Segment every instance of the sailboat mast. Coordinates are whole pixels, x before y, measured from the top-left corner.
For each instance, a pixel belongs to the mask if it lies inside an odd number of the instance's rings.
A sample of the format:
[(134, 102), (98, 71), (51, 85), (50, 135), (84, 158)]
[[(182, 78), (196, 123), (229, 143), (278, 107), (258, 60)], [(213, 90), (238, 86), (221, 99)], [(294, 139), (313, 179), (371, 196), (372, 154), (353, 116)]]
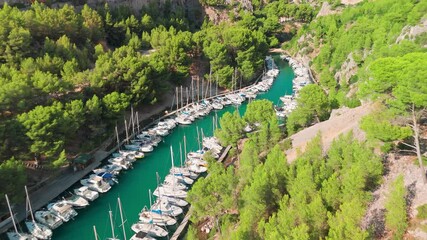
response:
[(118, 198), (119, 209), (120, 213), (121, 220), (122, 224), (121, 222), (123, 232), (124, 240), (127, 240), (126, 233), (124, 225), (125, 220), (124, 222), (123, 215), (122, 206), (120, 198)]
[[(187, 156), (186, 142), (186, 137), (184, 134), (184, 156)], [(182, 162), (181, 165), (182, 167)]]
[(203, 87), (204, 85), (204, 81), (202, 80), (204, 80), (202, 77), (201, 88), (201, 99), (204, 99), (204, 91)]
[(96, 229), (96, 227), (97, 226), (93, 225), (94, 234), (95, 236), (95, 240), (98, 240), (98, 235)]
[(181, 108), (183, 108), (183, 88), (181, 84)]
[(112, 212), (113, 211), (109, 210), (110, 223), (112, 231), (112, 238), (115, 238), (114, 225), (113, 223)]
[(116, 124), (115, 129), (117, 141), (117, 147), (119, 151), (120, 149), (120, 142), (119, 138), (117, 125)]
[(200, 140), (199, 142), (200, 138), (199, 129), (200, 128), (196, 127), (197, 135), (197, 139), (199, 150), (201, 148), (200, 145)]
[(172, 168), (174, 167), (174, 163), (173, 150), (171, 145), (170, 147), (171, 160), (171, 164)]
[(15, 232), (19, 234), (17, 229), (16, 224), (13, 213), (12, 212), (12, 211), (9, 200), (7, 194), (5, 194), (6, 201), (7, 203), (11, 218), (12, 218), (13, 225), (15, 230)]
[(125, 127), (126, 137), (126, 141), (129, 145), (129, 138), (128, 133), (127, 122), (125, 118), (124, 123), (125, 121)]
[(201, 135), (202, 139), (201, 137), (202, 141), (204, 139), (204, 135), (203, 128), (201, 128)]
[(176, 87), (176, 99), (177, 111), (178, 113), (179, 105), (179, 101), (178, 103), (179, 98), (178, 93), (178, 87)]
[(133, 107), (131, 104), (131, 118), (132, 130), (132, 134), (135, 135), (135, 127), (134, 114)]
[(31, 216), (33, 223), (35, 224), (34, 216), (33, 213), (31, 203), (29, 198), (28, 189), (27, 191), (27, 187), (25, 184), (24, 189), (25, 187), (26, 197), (28, 204)]
[(180, 149), (180, 162), (181, 166), (183, 166), (183, 162), (182, 151), (182, 146), (181, 142), (179, 143)]
[(194, 79), (192, 76), (191, 85), (191, 91), (192, 97), (191, 95), (192, 99), (192, 102), (194, 102), (194, 86), (193, 85)]
[(139, 114), (140, 113), (136, 112), (136, 119), (137, 125), (137, 129), (138, 135), (140, 133), (140, 129), (139, 118)]
[(187, 100), (186, 104), (188, 107), (189, 101), (189, 94), (188, 87), (186, 87), (186, 100)]
[(215, 131), (215, 114), (212, 119), (212, 128), (213, 126), (212, 130), (213, 128), (213, 134)]
[[(152, 199), (151, 194), (152, 196), (151, 191), (151, 189), (149, 189), (149, 197), (150, 209), (152, 204)], [(157, 183), (158, 181), (158, 175), (156, 172), (157, 178)], [(159, 192), (160, 194), (160, 191)]]
[(200, 91), (200, 79), (201, 78), (197, 77), (197, 102), (199, 102), (200, 98), (199, 99)]

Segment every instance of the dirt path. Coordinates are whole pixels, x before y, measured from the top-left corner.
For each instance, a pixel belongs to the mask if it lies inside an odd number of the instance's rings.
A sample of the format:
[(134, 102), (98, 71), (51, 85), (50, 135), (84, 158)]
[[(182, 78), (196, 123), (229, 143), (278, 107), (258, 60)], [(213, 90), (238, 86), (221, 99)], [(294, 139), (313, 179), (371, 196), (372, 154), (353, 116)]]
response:
[(313, 138), (320, 132), (322, 136), (322, 140), (324, 147), (324, 151), (328, 150), (333, 140), (341, 134), (352, 131), (356, 139), (364, 139), (364, 132), (359, 129), (359, 122), (361, 118), (371, 112), (375, 107), (371, 104), (365, 104), (353, 109), (345, 108), (337, 110), (334, 110), (329, 120), (316, 124), (301, 131), (291, 136), (293, 148), (287, 151), (286, 152), (288, 162), (292, 162), (296, 159), (298, 150), (303, 151), (309, 141)]

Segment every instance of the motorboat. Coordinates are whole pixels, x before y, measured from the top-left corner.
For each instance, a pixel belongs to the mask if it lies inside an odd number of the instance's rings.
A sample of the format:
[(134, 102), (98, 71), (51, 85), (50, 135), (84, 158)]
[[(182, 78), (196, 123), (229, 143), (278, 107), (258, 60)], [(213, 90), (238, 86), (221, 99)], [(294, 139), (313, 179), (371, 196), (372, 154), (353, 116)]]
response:
[(82, 186), (82, 187), (75, 189), (74, 188), (74, 193), (79, 196), (83, 197), (88, 200), (91, 201), (93, 201), (99, 197), (99, 193), (95, 191), (91, 190), (86, 186)]
[(203, 173), (207, 171), (207, 168), (203, 166), (191, 164), (192, 165), (188, 165), (188, 169), (193, 172), (198, 173), (198, 174)]
[(67, 222), (71, 219), (75, 217), (78, 213), (74, 210), (72, 206), (65, 201), (58, 201), (60, 202), (51, 203), (47, 205), (47, 209), (53, 213), (55, 215), (60, 218), (63, 222)]
[(32, 235), (38, 239), (50, 239), (52, 235), (52, 230), (50, 229), (46, 226), (40, 223), (38, 223), (34, 221), (25, 221), (25, 224), (28, 230)]
[(152, 145), (150, 144), (144, 144), (140, 146), (139, 151), (146, 153), (151, 152), (154, 150)]
[(212, 100), (212, 105), (213, 109), (218, 110), (224, 109), (223, 108), (223, 104), (220, 104), (222, 103), (218, 100), (214, 100), (213, 102)]
[(34, 214), (35, 218), (37, 221), (53, 230), (60, 226), (63, 222), (62, 219), (55, 215), (50, 211), (40, 210), (41, 211), (36, 211)]
[(201, 159), (193, 158), (192, 159), (188, 159), (187, 158), (186, 163), (189, 167), (189, 165), (195, 165), (200, 166), (207, 167), (208, 165), (207, 161)]
[(118, 165), (112, 164), (107, 164), (109, 165), (104, 165), (103, 167), (96, 169), (93, 170), (94, 173), (97, 174), (101, 173), (106, 172), (110, 173), (114, 175), (118, 175), (122, 169), (122, 167)]
[(116, 157), (108, 159), (108, 162), (114, 165), (121, 167), (122, 169), (129, 170), (127, 169), (131, 168), (132, 164), (128, 161), (127, 161), (122, 157)]
[(176, 219), (158, 212), (154, 212), (150, 210), (148, 210), (145, 206), (139, 214), (139, 219), (141, 223), (152, 223), (161, 226), (171, 226), (176, 224), (177, 223)]
[(157, 197), (162, 196), (166, 196), (180, 198), (186, 198), (187, 196), (187, 192), (184, 191), (173, 187), (163, 186), (158, 186), (153, 193), (153, 195)]
[(183, 183), (188, 185), (192, 185), (194, 182), (194, 180), (188, 177), (186, 177), (181, 174), (170, 174), (165, 177), (165, 180), (170, 181), (176, 181), (178, 183)]
[(203, 159), (204, 155), (205, 152), (203, 150), (199, 150), (195, 152), (190, 152), (187, 154), (187, 158), (194, 158)]
[(142, 232), (148, 233), (146, 234), (153, 237), (166, 237), (168, 234), (168, 232), (164, 229), (160, 227), (153, 224), (143, 223), (136, 223), (132, 225), (131, 228), (135, 233)]
[(172, 188), (178, 190), (187, 190), (187, 186), (184, 184), (178, 182), (174, 179), (170, 178), (171, 179), (165, 179), (164, 183), (163, 181), (163, 186), (165, 187)]
[[(137, 159), (141, 159), (145, 157), (143, 156), (145, 156), (143, 152), (137, 151), (120, 150), (119, 153), (120, 155), (121, 153), (121, 156), (125, 157), (130, 160), (133, 161), (131, 160)], [(114, 152), (113, 155), (114, 157)]]
[(137, 151), (118, 151), (120, 152), (113, 153), (112, 156), (115, 157), (120, 157), (124, 159), (126, 161), (132, 163), (136, 161), (137, 159), (135, 155)]
[(161, 198), (160, 198), (152, 205), (151, 210), (151, 211), (155, 212), (156, 211), (161, 211), (162, 214), (165, 214), (174, 217), (176, 217), (183, 213), (183, 212), (182, 208), (178, 207), (178, 206), (170, 204), (169, 202), (164, 200)]
[(180, 115), (176, 117), (175, 120), (178, 123), (182, 125), (189, 125), (193, 122), (188, 118), (184, 116)]
[(111, 188), (112, 187), (101, 178), (103, 177), (95, 176), (93, 177), (80, 180), (80, 182), (83, 186), (87, 186), (90, 189), (96, 191), (100, 193), (104, 193), (110, 190)]
[(171, 197), (165, 196), (161, 196), (157, 199), (161, 199), (162, 201), (166, 201), (173, 205), (175, 205), (181, 207), (186, 207), (188, 204), (188, 202), (182, 199), (178, 198)]
[(152, 237), (147, 234), (147, 233), (141, 231), (136, 233), (129, 239), (132, 240), (154, 240), (156, 239)]
[(164, 120), (165, 122), (168, 126), (170, 130), (176, 127), (177, 126), (177, 122), (174, 120), (170, 118), (168, 118)]
[(218, 97), (220, 98), (216, 98), (219, 100), (221, 104), (225, 106), (226, 105), (231, 105), (232, 103), (228, 98), (224, 97)]
[(71, 194), (71, 196), (65, 198), (65, 203), (66, 203), (70, 205), (74, 208), (78, 209), (83, 208), (89, 205), (88, 199), (87, 201), (84, 197), (77, 195)]
[(111, 186), (112, 186), (119, 183), (117, 177), (114, 175), (110, 173), (106, 172), (102, 172), (97, 174), (92, 174), (91, 173), (90, 178), (92, 178), (96, 176), (102, 177), (103, 180)]

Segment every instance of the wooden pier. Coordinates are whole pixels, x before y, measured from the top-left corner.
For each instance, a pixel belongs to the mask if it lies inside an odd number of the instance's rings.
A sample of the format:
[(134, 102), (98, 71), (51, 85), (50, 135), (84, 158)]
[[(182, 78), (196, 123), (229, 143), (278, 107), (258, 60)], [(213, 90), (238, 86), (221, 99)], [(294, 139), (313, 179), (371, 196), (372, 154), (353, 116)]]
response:
[(186, 227), (188, 223), (191, 216), (191, 207), (189, 210), (182, 221), (177, 229), (171, 238), (171, 240), (178, 240), (178, 239)]

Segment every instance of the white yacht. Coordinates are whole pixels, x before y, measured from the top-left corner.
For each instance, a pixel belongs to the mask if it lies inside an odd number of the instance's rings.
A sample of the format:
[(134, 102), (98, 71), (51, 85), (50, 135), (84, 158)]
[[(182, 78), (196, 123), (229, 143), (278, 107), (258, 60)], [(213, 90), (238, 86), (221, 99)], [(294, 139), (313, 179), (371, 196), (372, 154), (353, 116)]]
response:
[(133, 165), (128, 161), (127, 161), (122, 157), (116, 157), (108, 159), (108, 162), (114, 165), (118, 166), (123, 169), (127, 170)]
[(191, 159), (187, 159), (186, 162), (187, 165), (196, 165), (200, 166), (207, 167), (208, 165), (207, 161), (201, 159), (193, 158)]
[(166, 237), (168, 234), (168, 232), (164, 229), (160, 227), (153, 224), (141, 223), (135, 223), (137, 224), (133, 224), (131, 228), (135, 233), (142, 232), (148, 233), (146, 234), (153, 237)]
[(180, 198), (186, 198), (188, 193), (182, 190), (171, 187), (163, 186), (158, 186), (153, 193), (156, 197), (162, 196), (166, 196)]
[(175, 119), (176, 122), (182, 125), (189, 125), (193, 122), (190, 119), (185, 116), (181, 115), (178, 115)]
[(188, 165), (188, 168), (189, 170), (198, 174), (203, 173), (207, 171), (207, 168), (203, 166), (191, 164), (192, 165)]
[(179, 207), (168, 202), (161, 198), (160, 198), (152, 205), (151, 210), (154, 211), (160, 211), (164, 214), (174, 217), (176, 217), (183, 213), (183, 212), (182, 208)]
[(46, 211), (40, 210), (41, 211), (36, 211), (34, 215), (35, 215), (35, 219), (42, 224), (45, 225), (51, 229), (55, 229), (61, 225), (62, 225), (63, 221), (58, 217), (51, 212), (50, 211)]
[(192, 185), (194, 182), (194, 180), (188, 177), (184, 176), (181, 174), (170, 174), (166, 176), (165, 179), (166, 180), (171, 182), (172, 181), (176, 181), (178, 183), (183, 183), (188, 185)]
[(77, 195), (73, 195), (72, 193), (72, 195), (64, 199), (64, 202), (68, 204), (77, 209), (83, 208), (89, 205), (88, 199), (87, 201), (84, 197)]
[(71, 219), (75, 217), (78, 213), (75, 211), (71, 205), (66, 203), (66, 201), (58, 201), (60, 202), (52, 203), (48, 204), (47, 206), (48, 210), (52, 212), (52, 213), (60, 218), (63, 222), (67, 222)]
[(93, 177), (80, 180), (80, 182), (83, 186), (87, 186), (90, 189), (96, 191), (100, 193), (104, 193), (110, 190), (111, 188), (112, 187), (101, 178), (103, 177), (95, 176)]
[(75, 189), (74, 188), (74, 193), (79, 196), (83, 197), (88, 200), (91, 201), (93, 201), (99, 197), (99, 193), (95, 191), (91, 190), (86, 186), (82, 186), (82, 187)]
[(160, 212), (156, 212), (149, 210), (145, 207), (144, 207), (141, 212), (140, 211), (139, 218), (140, 222), (145, 223), (152, 223), (161, 226), (171, 226), (176, 224), (177, 223), (176, 219), (173, 218), (165, 215)]
[(132, 160), (133, 159), (141, 159), (145, 157), (143, 156), (145, 156), (143, 152), (137, 151), (121, 150), (119, 150), (119, 154), (120, 154), (125, 157), (127, 157)]
[(188, 177), (194, 180), (198, 178), (199, 174), (191, 171), (186, 167), (173, 167), (170, 169), (170, 173), (177, 176), (183, 176)]
[(187, 190), (187, 186), (184, 184), (177, 182), (176, 179), (172, 178), (168, 179), (165, 179), (165, 180), (162, 185), (163, 186), (167, 188), (172, 188), (178, 190), (185, 190), (183, 191)]
[(180, 207), (184, 207), (188, 205), (188, 202), (182, 199), (178, 198), (171, 197), (165, 196), (161, 196), (157, 199), (161, 199), (163, 201), (168, 201), (170, 204), (175, 205)]
[(107, 164), (109, 165), (104, 165), (103, 167), (96, 169), (93, 170), (94, 173), (97, 174), (101, 173), (106, 172), (110, 173), (114, 175), (118, 175), (122, 169), (122, 167), (118, 165), (112, 164)]

